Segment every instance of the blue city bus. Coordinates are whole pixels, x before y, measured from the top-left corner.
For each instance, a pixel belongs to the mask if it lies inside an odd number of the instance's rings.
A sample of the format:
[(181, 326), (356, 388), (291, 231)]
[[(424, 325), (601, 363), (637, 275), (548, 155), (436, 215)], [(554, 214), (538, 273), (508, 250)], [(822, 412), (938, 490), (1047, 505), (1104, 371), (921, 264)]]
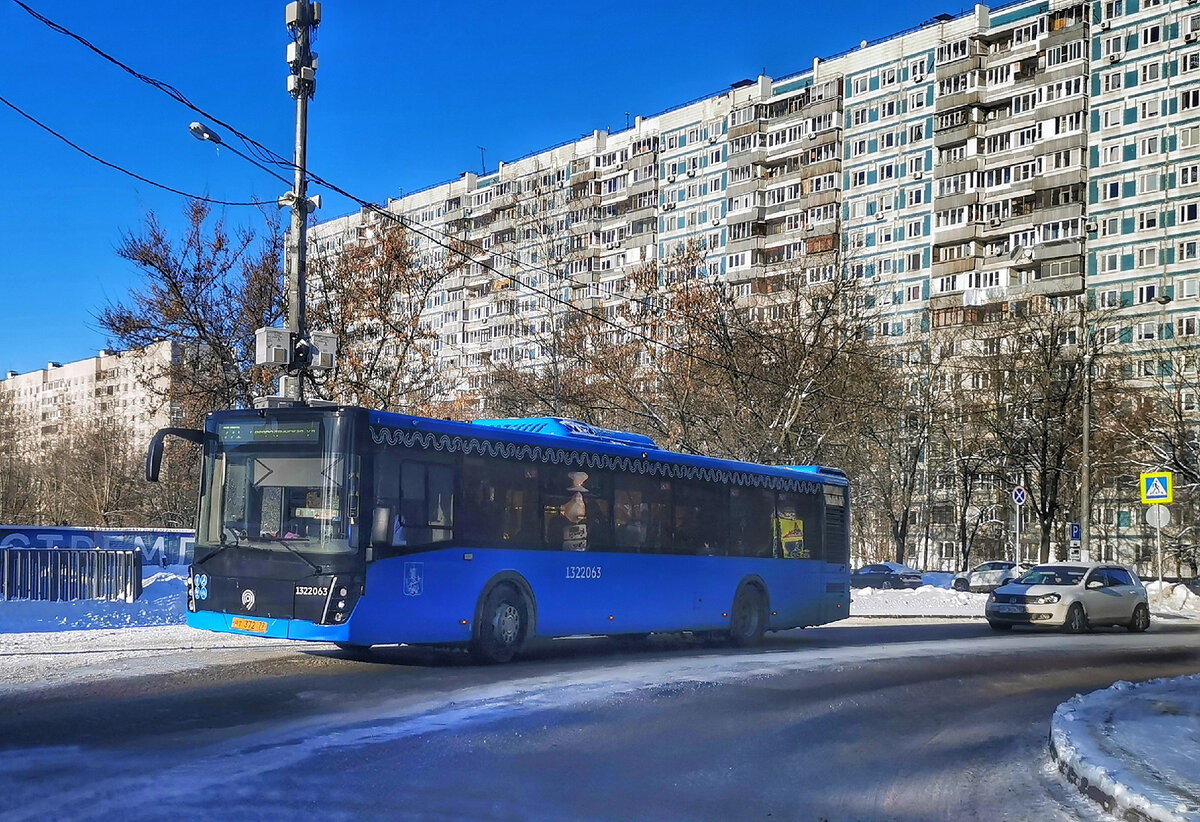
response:
[(753, 644), (767, 631), (825, 624), (849, 615), (849, 487), (844, 472), (820, 466), (766, 466), (669, 452), (645, 437), (556, 418), (494, 419), (463, 423), (355, 408), (293, 406), (209, 414), (204, 430), (165, 428), (154, 437), (147, 459), (147, 479), (157, 480), (165, 437), (178, 435), (203, 447), (203, 465), (196, 539), (188, 587), (187, 624), (207, 630), (336, 643), (345, 649), (387, 644), (463, 645), (480, 661), (506, 662), (534, 637), (690, 632), (720, 634), (736, 644)]

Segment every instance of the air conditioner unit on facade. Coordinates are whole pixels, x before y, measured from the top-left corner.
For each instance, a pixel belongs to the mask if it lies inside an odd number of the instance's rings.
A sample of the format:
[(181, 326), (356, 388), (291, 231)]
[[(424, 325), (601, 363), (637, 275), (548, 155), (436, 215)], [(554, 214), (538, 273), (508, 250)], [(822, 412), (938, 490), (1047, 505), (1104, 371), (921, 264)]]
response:
[(716, 135), (710, 135), (708, 139), (709, 144), (714, 144), (717, 142), (718, 138)]
[(1111, 20), (1102, 20), (1099, 25), (1099, 29), (1102, 31), (1106, 31), (1110, 29), (1111, 25)]
[(913, 171), (911, 174), (912, 179), (919, 180), (923, 178), (923, 171)]
[(809, 141), (810, 140), (816, 140), (818, 136), (816, 132), (811, 132), (808, 136)]
[(1098, 224), (1094, 221), (1090, 221), (1085, 224), (1085, 230), (1089, 233), (1098, 231)]
[(1190, 32), (1187, 32), (1184, 37), (1185, 42), (1191, 43), (1196, 41), (1198, 36), (1198, 32), (1194, 31)]
[(676, 180), (676, 176), (673, 174), (669, 175), (668, 174), (667, 181), (669, 183), (674, 183)]
[(1121, 60), (1123, 55), (1119, 52), (1114, 52), (1108, 56), (1109, 63), (1116, 63)]
[(716, 218), (712, 221), (712, 225), (717, 226), (721, 225), (721, 220), (720, 218)]
[(696, 170), (694, 169), (689, 169), (687, 172), (687, 176), (690, 177), (695, 177), (696, 175)]
[(875, 215), (875, 219), (878, 221), (883, 221), (887, 218), (885, 213), (881, 212), (877, 212)]
[(994, 228), (1002, 226), (1002, 220), (998, 218), (994, 218), (989, 221), (989, 226)]

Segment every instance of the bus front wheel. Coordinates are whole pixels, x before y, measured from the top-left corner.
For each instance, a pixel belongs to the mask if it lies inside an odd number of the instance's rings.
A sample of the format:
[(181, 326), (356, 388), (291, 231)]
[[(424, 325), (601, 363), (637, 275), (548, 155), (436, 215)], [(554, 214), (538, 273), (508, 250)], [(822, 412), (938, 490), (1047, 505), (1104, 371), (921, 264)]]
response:
[(476, 661), (484, 663), (504, 663), (510, 661), (523, 644), (526, 636), (529, 619), (529, 609), (524, 597), (515, 587), (505, 582), (493, 587), (485, 597), (470, 646), (471, 654)]
[(729, 639), (736, 645), (744, 647), (754, 645), (761, 641), (766, 625), (766, 616), (762, 593), (756, 586), (747, 584), (738, 591), (733, 604), (730, 619)]

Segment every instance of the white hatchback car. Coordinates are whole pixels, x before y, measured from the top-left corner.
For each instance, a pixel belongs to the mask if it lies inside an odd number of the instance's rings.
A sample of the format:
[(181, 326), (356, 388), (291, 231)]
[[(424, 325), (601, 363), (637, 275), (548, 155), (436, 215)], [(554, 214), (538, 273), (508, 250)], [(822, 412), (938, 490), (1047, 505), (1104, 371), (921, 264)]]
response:
[(1106, 563), (1082, 563), (1062, 562), (1035, 566), (1020, 578), (998, 588), (989, 597), (984, 611), (989, 624), (994, 630), (1007, 630), (1018, 624), (1061, 628), (1069, 632), (1081, 632), (1092, 626), (1107, 625), (1125, 626), (1131, 632), (1145, 631), (1150, 625), (1147, 592), (1135, 573), (1123, 566)]
[(957, 591), (988, 592), (1021, 576), (1030, 567), (1009, 561), (990, 561), (979, 564), (969, 571), (962, 572), (956, 575), (952, 582), (952, 588)]

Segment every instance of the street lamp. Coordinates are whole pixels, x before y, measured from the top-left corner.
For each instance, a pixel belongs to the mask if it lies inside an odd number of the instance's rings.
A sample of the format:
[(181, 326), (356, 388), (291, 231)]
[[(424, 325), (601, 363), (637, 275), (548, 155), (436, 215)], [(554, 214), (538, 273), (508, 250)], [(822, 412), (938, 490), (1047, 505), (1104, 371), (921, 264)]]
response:
[(230, 145), (223, 142), (220, 135), (204, 124), (199, 122), (192, 122), (189, 126), (189, 132), (198, 140), (204, 142), (210, 142), (218, 146), (223, 147), (287, 184), (292, 185), (291, 181)]

